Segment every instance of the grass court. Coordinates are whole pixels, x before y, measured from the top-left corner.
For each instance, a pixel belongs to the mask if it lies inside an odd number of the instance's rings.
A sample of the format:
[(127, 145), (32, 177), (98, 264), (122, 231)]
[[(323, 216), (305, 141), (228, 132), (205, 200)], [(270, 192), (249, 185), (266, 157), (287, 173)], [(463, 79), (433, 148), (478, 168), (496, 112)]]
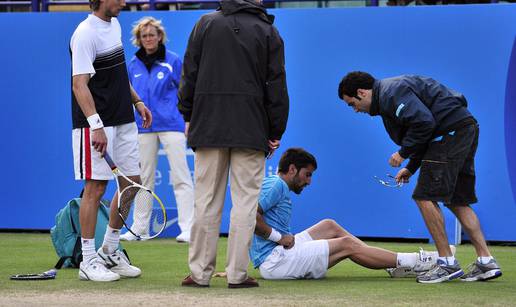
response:
[[(26, 234), (0, 233), (0, 306), (95, 306), (99, 305), (112, 306), (338, 306), (516, 306), (516, 247), (504, 246), (491, 246), (491, 250), (503, 270), (503, 277), (487, 282), (464, 282), (456, 281), (429, 285), (417, 284), (413, 278), (392, 279), (382, 270), (371, 270), (360, 267), (349, 260), (345, 260), (331, 269), (324, 280), (268, 281), (261, 279), (257, 270), (250, 268), (250, 275), (258, 279), (261, 287), (249, 289), (227, 289), (225, 278), (213, 278), (209, 289), (182, 288), (180, 282), (189, 272), (187, 264), (188, 245), (176, 243), (174, 239), (158, 239), (142, 242), (122, 242), (133, 263), (143, 269), (142, 277), (135, 279), (123, 279), (117, 282), (101, 283), (78, 280), (78, 269), (59, 269), (56, 280), (26, 281), (10, 281), (9, 276), (15, 274), (43, 272), (53, 267), (57, 259), (49, 234)], [(434, 247), (428, 244), (368, 242), (368, 244), (401, 252), (417, 251), (421, 247), (430, 250)], [(473, 246), (466, 244), (458, 246), (456, 255), (464, 270), (475, 257)], [(218, 248), (217, 271), (224, 271), (227, 238), (220, 238)]]

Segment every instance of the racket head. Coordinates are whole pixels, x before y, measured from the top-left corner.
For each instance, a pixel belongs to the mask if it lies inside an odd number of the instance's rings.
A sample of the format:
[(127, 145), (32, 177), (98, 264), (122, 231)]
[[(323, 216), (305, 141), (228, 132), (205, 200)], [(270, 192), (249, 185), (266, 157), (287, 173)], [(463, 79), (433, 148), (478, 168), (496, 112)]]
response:
[[(153, 191), (130, 179), (120, 170), (117, 167), (107, 152), (103, 155), (114, 175), (117, 183), (118, 197), (117, 203), (118, 213), (124, 225), (130, 233), (136, 236), (137, 240), (145, 240), (157, 237), (165, 229), (167, 221), (166, 209), (161, 200)], [(143, 222), (128, 224), (129, 219), (137, 215)]]
[[(123, 189), (119, 194), (118, 205), (118, 213), (128, 231), (132, 233), (139, 240), (146, 240), (154, 238), (160, 235), (166, 227), (167, 219), (166, 209), (162, 201), (154, 192), (147, 188), (138, 184), (132, 184)], [(129, 220), (133, 218), (139, 220), (129, 225)]]

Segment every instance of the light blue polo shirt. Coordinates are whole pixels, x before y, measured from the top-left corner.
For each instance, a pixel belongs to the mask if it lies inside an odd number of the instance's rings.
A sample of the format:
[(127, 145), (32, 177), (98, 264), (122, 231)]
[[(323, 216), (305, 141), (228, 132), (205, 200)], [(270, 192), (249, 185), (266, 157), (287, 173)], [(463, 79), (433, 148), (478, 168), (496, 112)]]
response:
[[(292, 204), (289, 196), (290, 192), (287, 184), (278, 175), (273, 175), (263, 179), (262, 187), (259, 199), (259, 205), (263, 211), (263, 217), (266, 224), (272, 227), (282, 234), (290, 234), (290, 224), (292, 208)], [(250, 251), (250, 256), (255, 268), (258, 268), (272, 251), (278, 244), (275, 242), (264, 239), (260, 236), (254, 235), (252, 245)]]

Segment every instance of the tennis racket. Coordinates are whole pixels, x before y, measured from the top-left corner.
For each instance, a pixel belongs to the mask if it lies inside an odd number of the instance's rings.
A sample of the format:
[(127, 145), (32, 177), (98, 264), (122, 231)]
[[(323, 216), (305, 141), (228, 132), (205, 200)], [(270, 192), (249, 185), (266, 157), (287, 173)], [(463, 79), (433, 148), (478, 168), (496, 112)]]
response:
[[(134, 235), (139, 240), (146, 240), (154, 238), (160, 235), (165, 228), (167, 223), (166, 209), (159, 197), (154, 192), (140, 184), (137, 183), (130, 179), (119, 170), (109, 155), (105, 153), (104, 157), (114, 174), (117, 185), (117, 203), (118, 213), (128, 231)], [(132, 225), (128, 225), (128, 217), (135, 216), (136, 220)], [(153, 226), (149, 227), (151, 218)]]
[(42, 280), (55, 279), (57, 274), (57, 270), (56, 269), (52, 269), (50, 270), (42, 273), (34, 274), (18, 274), (10, 276), (11, 281), (12, 280)]

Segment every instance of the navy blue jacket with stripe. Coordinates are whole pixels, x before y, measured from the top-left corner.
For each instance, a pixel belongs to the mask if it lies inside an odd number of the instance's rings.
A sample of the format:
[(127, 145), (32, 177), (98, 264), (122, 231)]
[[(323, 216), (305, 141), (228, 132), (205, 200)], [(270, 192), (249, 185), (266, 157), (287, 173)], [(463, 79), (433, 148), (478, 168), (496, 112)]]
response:
[(406, 167), (413, 173), (418, 169), (422, 157), (431, 140), (456, 129), (467, 119), (473, 117), (467, 108), (467, 101), (462, 94), (445, 86), (433, 79), (414, 75), (403, 75), (396, 77), (376, 80), (373, 86), (371, 108), (369, 112), (371, 116), (381, 116), (386, 130), (393, 141), (401, 147), (399, 153), (402, 157), (411, 159)]

